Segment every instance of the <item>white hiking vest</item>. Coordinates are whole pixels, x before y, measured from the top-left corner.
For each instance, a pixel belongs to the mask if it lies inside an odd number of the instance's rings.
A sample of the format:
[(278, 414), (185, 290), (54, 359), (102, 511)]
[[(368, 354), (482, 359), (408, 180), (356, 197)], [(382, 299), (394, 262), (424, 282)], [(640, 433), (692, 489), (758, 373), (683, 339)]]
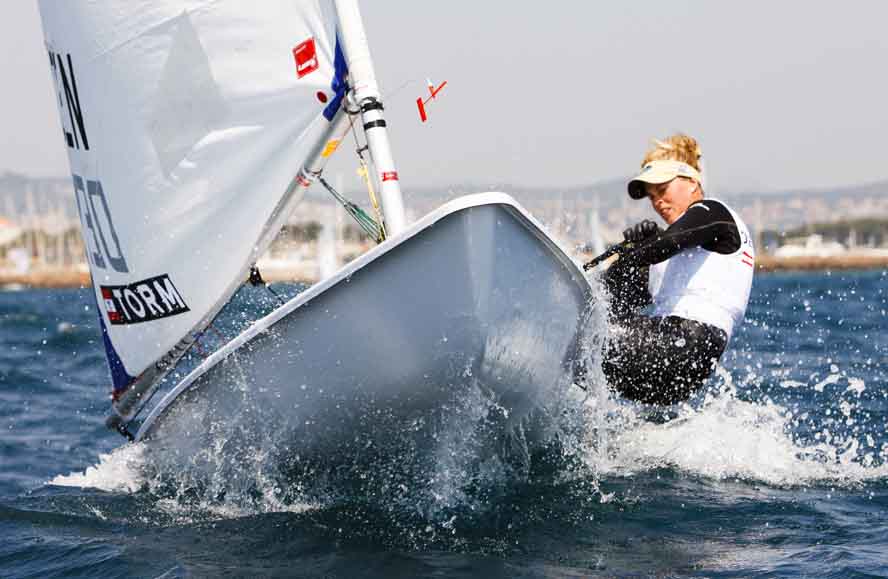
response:
[(666, 261), (650, 266), (649, 289), (653, 302), (650, 313), (652, 317), (675, 316), (708, 324), (724, 330), (729, 340), (734, 328), (742, 322), (747, 306), (751, 288), (754, 269), (755, 251), (748, 229), (737, 213), (720, 201), (729, 210), (738, 227), (741, 244), (737, 251), (727, 255), (709, 251), (699, 247), (683, 250)]

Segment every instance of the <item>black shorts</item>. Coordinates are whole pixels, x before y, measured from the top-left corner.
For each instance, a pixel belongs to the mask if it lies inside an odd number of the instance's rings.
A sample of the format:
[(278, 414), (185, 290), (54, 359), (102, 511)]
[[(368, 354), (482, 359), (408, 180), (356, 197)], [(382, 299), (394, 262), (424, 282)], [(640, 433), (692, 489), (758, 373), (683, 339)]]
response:
[(652, 318), (640, 315), (633, 315), (620, 320), (620, 328), (615, 328), (607, 343), (602, 368), (610, 386), (625, 398), (649, 404), (668, 405), (688, 400), (712, 373), (727, 344), (727, 334), (722, 330), (710, 325), (674, 316)]

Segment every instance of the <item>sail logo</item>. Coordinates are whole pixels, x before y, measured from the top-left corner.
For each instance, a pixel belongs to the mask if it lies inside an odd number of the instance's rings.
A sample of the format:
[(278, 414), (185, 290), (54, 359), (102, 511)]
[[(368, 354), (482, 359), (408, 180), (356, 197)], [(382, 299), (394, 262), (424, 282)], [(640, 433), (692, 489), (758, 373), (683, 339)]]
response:
[(83, 115), (71, 54), (64, 55), (49, 50), (48, 54), (52, 74), (58, 95), (58, 101), (66, 144), (68, 148), (88, 151), (90, 147)]
[(314, 38), (310, 38), (295, 46), (292, 51), (296, 64), (297, 78), (302, 78), (318, 69), (319, 65)]
[(153, 321), (181, 314), (190, 311), (187, 305), (167, 274), (158, 276), (127, 285), (117, 286), (99, 286), (109, 322), (113, 325), (125, 325)]

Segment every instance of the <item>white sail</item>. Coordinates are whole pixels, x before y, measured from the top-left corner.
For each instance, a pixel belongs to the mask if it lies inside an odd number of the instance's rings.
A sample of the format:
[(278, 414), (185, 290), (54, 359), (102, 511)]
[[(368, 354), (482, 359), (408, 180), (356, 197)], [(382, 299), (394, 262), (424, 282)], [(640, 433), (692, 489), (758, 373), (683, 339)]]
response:
[(244, 280), (250, 264), (262, 253), (305, 188), (319, 157), (331, 153), (326, 143), (344, 115), (336, 116), (344, 91), (345, 64), (337, 42), (336, 16), (331, 0), (265, 0), (248, 6), (239, 0), (66, 1), (40, 0), (40, 10), (76, 195), (119, 413), (128, 419), (140, 397), (180, 357)]

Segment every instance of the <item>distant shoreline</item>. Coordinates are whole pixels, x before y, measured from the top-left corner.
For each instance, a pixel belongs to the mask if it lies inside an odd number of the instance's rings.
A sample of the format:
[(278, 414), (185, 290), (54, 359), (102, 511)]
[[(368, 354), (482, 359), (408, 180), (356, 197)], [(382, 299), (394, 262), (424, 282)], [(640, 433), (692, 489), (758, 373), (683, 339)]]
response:
[(91, 285), (89, 272), (71, 269), (53, 269), (51, 270), (42, 270), (24, 274), (0, 272), (0, 286), (5, 288), (22, 286), (30, 288), (69, 288), (86, 287)]
[(888, 265), (888, 256), (882, 255), (865, 255), (857, 254), (828, 256), (824, 257), (807, 256), (779, 257), (765, 254), (756, 256), (756, 270), (767, 272), (772, 271), (785, 271), (848, 270), (885, 269)]
[[(791, 271), (861, 270), (888, 269), (888, 256), (847, 255), (823, 257), (777, 257), (770, 255), (759, 255), (756, 259), (756, 270), (761, 273)], [(42, 270), (26, 274), (17, 274), (0, 272), (0, 288), (8, 289), (17, 287), (36, 288), (70, 288), (87, 287), (91, 286), (89, 273), (77, 270)], [(311, 284), (317, 281), (305, 277), (305, 268), (294, 267), (290, 269), (277, 268), (261, 272), (266, 282), (286, 282)]]
[[(0, 289), (6, 289), (19, 287), (49, 289), (76, 288), (91, 287), (91, 278), (89, 272), (74, 270), (42, 270), (25, 274), (16, 274), (0, 272)], [(286, 282), (312, 284), (314, 280), (306, 279), (303, 268), (294, 268), (290, 270), (276, 270), (262, 271), (262, 275), (266, 282)]]

